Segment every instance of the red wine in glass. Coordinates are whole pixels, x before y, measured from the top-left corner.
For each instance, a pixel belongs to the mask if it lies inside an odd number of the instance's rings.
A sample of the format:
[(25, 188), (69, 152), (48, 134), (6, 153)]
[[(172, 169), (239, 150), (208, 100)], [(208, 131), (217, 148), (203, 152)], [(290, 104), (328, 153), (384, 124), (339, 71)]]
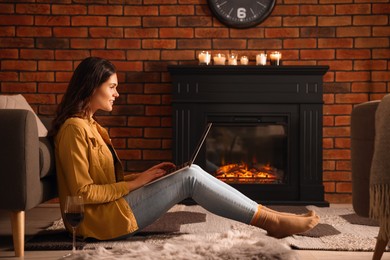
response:
[[(76, 229), (84, 218), (84, 202), (82, 197), (80, 196), (68, 196), (66, 199), (65, 207), (64, 212), (64, 219), (72, 228), (73, 237), (72, 244), (72, 252), (74, 253), (76, 250)], [(72, 254), (70, 254), (65, 256), (65, 257), (70, 255)]]
[(77, 228), (79, 224), (80, 224), (84, 217), (84, 213), (82, 212), (66, 212), (65, 214), (65, 218), (66, 220), (72, 227)]

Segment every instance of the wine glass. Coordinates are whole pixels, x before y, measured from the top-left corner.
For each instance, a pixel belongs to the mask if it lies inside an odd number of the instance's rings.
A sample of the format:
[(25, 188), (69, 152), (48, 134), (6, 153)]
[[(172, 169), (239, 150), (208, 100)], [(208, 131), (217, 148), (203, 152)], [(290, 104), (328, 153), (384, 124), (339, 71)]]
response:
[(65, 206), (64, 212), (65, 216), (65, 220), (72, 228), (72, 233), (73, 237), (72, 244), (72, 253), (75, 253), (76, 249), (76, 229), (84, 218), (84, 204), (82, 196), (67, 196)]

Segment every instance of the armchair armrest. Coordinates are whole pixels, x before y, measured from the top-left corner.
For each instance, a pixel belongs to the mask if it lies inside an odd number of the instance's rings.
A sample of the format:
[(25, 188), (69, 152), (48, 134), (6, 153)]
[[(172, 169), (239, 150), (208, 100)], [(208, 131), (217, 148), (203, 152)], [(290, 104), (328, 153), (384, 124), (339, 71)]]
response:
[(0, 202), (0, 208), (9, 210), (24, 211), (38, 205), (42, 199), (37, 192), (40, 188), (39, 157), (39, 142), (37, 125), (35, 116), (31, 111), (15, 109), (0, 109)]
[(352, 190), (353, 208), (358, 215), (365, 217), (369, 217), (369, 208), (370, 204), (369, 199), (369, 189), (371, 166), (372, 159), (374, 151), (375, 131), (375, 114), (380, 101), (381, 100), (371, 101), (360, 104), (354, 107), (351, 116), (351, 152)]

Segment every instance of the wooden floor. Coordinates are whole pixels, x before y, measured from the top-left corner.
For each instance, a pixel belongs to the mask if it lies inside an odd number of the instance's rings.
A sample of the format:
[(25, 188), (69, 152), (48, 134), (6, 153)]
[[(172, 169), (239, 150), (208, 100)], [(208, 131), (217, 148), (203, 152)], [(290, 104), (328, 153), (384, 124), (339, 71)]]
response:
[[(26, 215), (26, 235), (31, 236), (35, 234), (50, 225), (52, 222), (60, 217), (59, 209), (57, 204), (42, 204), (42, 205), (27, 212)], [(372, 255), (372, 252), (353, 252), (331, 251), (319, 251), (297, 250), (301, 260), (364, 260), (371, 259)], [(12, 235), (8, 213), (0, 210), (0, 260), (7, 259), (17, 259), (14, 255), (13, 251), (8, 250), (12, 247)], [(67, 251), (26, 251), (24, 259), (37, 259), (41, 260), (48, 259), (58, 259), (67, 254)], [(382, 258), (382, 260), (390, 260), (390, 252), (386, 252)], [(344, 205), (333, 205), (332, 206), (341, 207)]]

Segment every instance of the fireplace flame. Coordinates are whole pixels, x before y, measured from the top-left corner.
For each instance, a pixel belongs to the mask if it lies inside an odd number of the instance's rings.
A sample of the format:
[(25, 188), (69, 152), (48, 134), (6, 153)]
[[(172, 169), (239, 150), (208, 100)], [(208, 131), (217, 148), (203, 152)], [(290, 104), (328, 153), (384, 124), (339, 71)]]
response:
[(234, 164), (229, 164), (221, 166), (216, 172), (216, 177), (221, 180), (231, 183), (279, 183), (279, 179), (277, 176), (277, 170), (269, 164), (263, 165), (259, 167), (249, 167), (247, 163), (232, 163)]

